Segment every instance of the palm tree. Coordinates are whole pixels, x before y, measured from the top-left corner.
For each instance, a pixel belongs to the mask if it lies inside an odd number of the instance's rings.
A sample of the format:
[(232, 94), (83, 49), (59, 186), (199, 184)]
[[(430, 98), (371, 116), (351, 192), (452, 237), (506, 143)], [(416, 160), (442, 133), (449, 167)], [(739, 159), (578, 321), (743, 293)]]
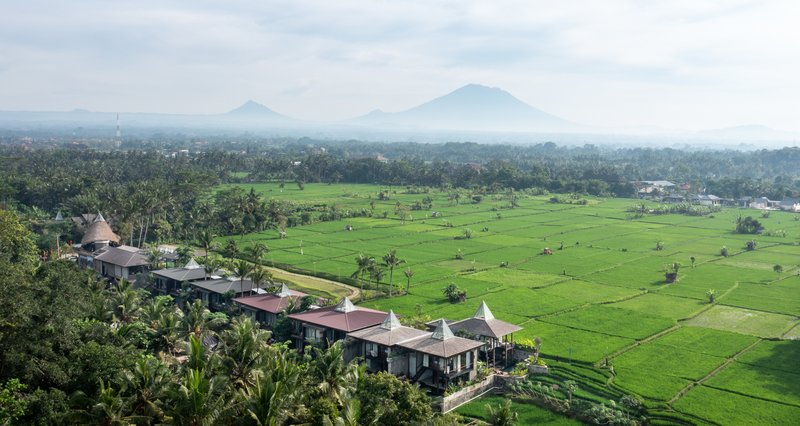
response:
[(339, 416), (332, 419), (327, 416), (323, 418), (323, 426), (351, 426), (374, 425), (380, 424), (379, 420), (383, 414), (383, 410), (377, 413), (373, 413), (369, 422), (365, 422), (362, 416), (361, 404), (358, 398), (350, 398), (342, 409)]
[(236, 397), (241, 403), (241, 413), (259, 425), (274, 426), (285, 424), (287, 419), (294, 410), (300, 398), (304, 393), (302, 386), (302, 372), (300, 367), (289, 359), (286, 351), (274, 349), (275, 353), (265, 358), (267, 363), (263, 369), (263, 375), (257, 376), (253, 387), (240, 389)]
[(163, 416), (163, 406), (170, 377), (169, 370), (157, 359), (150, 357), (141, 357), (136, 363), (133, 369), (123, 371), (121, 377), (122, 393), (127, 395), (133, 414), (159, 419)]
[(190, 247), (186, 246), (181, 246), (176, 250), (177, 258), (176, 262), (180, 265), (184, 265), (191, 260), (194, 254), (194, 250)]
[(393, 280), (393, 269), (401, 264), (405, 263), (405, 260), (399, 259), (396, 255), (396, 250), (392, 249), (383, 256), (383, 266), (388, 267), (390, 271), (389, 296), (390, 297), (392, 296)]
[(260, 264), (264, 255), (269, 252), (269, 248), (265, 243), (258, 242), (248, 248), (248, 252), (251, 258), (252, 262), (257, 263), (255, 264)]
[(198, 339), (212, 333), (212, 329), (227, 321), (226, 319), (212, 316), (210, 311), (205, 307), (200, 299), (195, 299), (193, 303), (189, 305), (186, 314), (181, 318), (182, 332), (184, 336), (194, 337)]
[(81, 390), (72, 395), (71, 399), (72, 405), (84, 406), (85, 408), (75, 410), (66, 415), (67, 422), (78, 424), (91, 424), (107, 426), (121, 426), (133, 424), (139, 421), (145, 421), (150, 420), (146, 417), (129, 415), (129, 407), (124, 399), (119, 395), (119, 390), (114, 389), (111, 385), (101, 381), (99, 394), (96, 399), (89, 398)]
[[(254, 269), (254, 265), (249, 262), (245, 260), (240, 259), (231, 263), (230, 268), (231, 266), (232, 271), (240, 280), (240, 288), (243, 292), (243, 281), (252, 273)], [(250, 294), (252, 292), (252, 280), (251, 282)]]
[(499, 404), (496, 410), (489, 404), (486, 404), (486, 407), (489, 419), (488, 423), (493, 426), (511, 426), (517, 423), (518, 417), (518, 413), (512, 409), (512, 403), (510, 399), (506, 399), (504, 403)]
[(221, 379), (217, 377), (209, 378), (202, 371), (192, 368), (188, 368), (181, 382), (172, 390), (169, 406), (169, 414), (174, 425), (213, 425), (222, 414), (225, 403), (223, 396)]
[(384, 270), (380, 266), (376, 264), (372, 264), (369, 270), (370, 276), (375, 282), (375, 288), (377, 292), (380, 282), (383, 278), (384, 274)]
[(223, 262), (220, 258), (216, 257), (210, 257), (206, 256), (204, 260), (203, 266), (204, 270), (204, 279), (207, 280), (209, 275), (215, 272), (221, 267)]
[(271, 332), (257, 328), (249, 317), (242, 316), (235, 319), (227, 330), (221, 336), (221, 352), (223, 356), (222, 365), (225, 373), (237, 388), (246, 388), (254, 385), (256, 376), (256, 370), (267, 353), (267, 347)]
[(316, 353), (310, 372), (317, 386), (317, 390), (321, 396), (329, 398), (340, 406), (343, 406), (346, 399), (355, 389), (358, 383), (359, 377), (359, 370), (357, 365), (353, 361), (346, 363), (344, 361), (344, 349), (342, 345), (342, 341), (337, 341), (324, 351), (314, 347)]
[(132, 288), (131, 282), (121, 278), (111, 298), (113, 308), (112, 309), (113, 314), (120, 322), (127, 323), (133, 320), (133, 315), (140, 309), (141, 297), (140, 293)]
[(149, 266), (152, 270), (160, 269), (161, 261), (163, 257), (163, 253), (156, 247), (150, 247), (147, 253), (147, 257)]
[(372, 263), (374, 263), (374, 259), (370, 257), (366, 256), (362, 252), (355, 259), (357, 266), (356, 271), (349, 277), (360, 281), (360, 287), (363, 295), (363, 277), (364, 273), (368, 271)]
[(261, 285), (267, 282), (271, 282), (272, 278), (272, 274), (269, 270), (261, 266), (257, 266), (250, 272), (249, 277), (253, 284), (254, 288), (261, 288)]
[(169, 308), (152, 319), (150, 324), (149, 333), (155, 353), (167, 353), (174, 355), (180, 336), (179, 330), (181, 329), (183, 315), (179, 308)]
[(203, 229), (198, 236), (198, 244), (204, 249), (204, 253), (205, 263), (208, 264), (209, 256), (209, 251), (215, 248), (215, 244), (214, 239), (216, 236), (207, 229)]
[(409, 267), (404, 271), (404, 275), (405, 275), (407, 279), (406, 294), (408, 294), (411, 280), (414, 274), (414, 271)]

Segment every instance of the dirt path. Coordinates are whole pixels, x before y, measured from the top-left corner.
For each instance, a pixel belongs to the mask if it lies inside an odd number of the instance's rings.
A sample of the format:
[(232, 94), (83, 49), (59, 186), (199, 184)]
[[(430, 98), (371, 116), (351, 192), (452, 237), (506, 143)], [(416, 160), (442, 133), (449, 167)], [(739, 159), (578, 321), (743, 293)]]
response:
[(353, 300), (360, 300), (360, 289), (335, 281), (317, 277), (290, 272), (279, 268), (265, 266), (272, 274), (275, 278), (289, 281), (303, 287), (320, 290), (321, 291), (334, 294), (338, 296), (346, 296)]

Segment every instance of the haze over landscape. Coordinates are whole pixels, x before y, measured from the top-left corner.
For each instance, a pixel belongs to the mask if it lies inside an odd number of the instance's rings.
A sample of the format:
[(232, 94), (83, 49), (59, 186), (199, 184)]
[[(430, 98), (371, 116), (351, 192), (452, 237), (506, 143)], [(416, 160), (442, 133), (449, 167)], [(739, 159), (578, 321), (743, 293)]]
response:
[(800, 419), (800, 29), (798, 0), (545, 1), (541, 0), (282, 0), (0, 1), (0, 337), (0, 425), (334, 425), (349, 426), (796, 425)]
[[(549, 2), (502, 2), (491, 6), (478, 2), (405, 2), (401, 5), (381, 2), (231, 2), (222, 7), (205, 1), (184, 5), (155, 2), (83, 2), (79, 5), (48, 1), (6, 3), (2, 8), (0, 43), (4, 54), (0, 60), (0, 123), (43, 121), (90, 123), (103, 117), (92, 117), (83, 110), (124, 114), (123, 124), (195, 125), (191, 117), (206, 119), (206, 127), (236, 121), (258, 126), (301, 129), (335, 137), (368, 129), (395, 132), (448, 131), (679, 135), (678, 140), (796, 141), (800, 62), (800, 45), (787, 41), (800, 39), (800, 31), (793, 21), (800, 8), (792, 1), (674, 2), (644, 7), (636, 1), (578, 2), (553, 7)], [(68, 115), (25, 115), (11, 111), (73, 111)], [(221, 116), (251, 98), (254, 102)]]

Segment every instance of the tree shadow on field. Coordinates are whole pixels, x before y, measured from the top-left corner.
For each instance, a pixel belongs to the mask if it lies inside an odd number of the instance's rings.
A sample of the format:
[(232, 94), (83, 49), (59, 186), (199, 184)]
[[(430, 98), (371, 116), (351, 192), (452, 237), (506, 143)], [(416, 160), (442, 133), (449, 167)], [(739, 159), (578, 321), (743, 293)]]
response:
[(800, 340), (783, 340), (783, 341), (773, 343), (768, 353), (761, 357), (747, 360), (745, 363), (760, 366), (759, 372), (764, 380), (764, 388), (768, 389), (774, 392), (785, 395), (793, 399), (800, 399), (800, 360)]

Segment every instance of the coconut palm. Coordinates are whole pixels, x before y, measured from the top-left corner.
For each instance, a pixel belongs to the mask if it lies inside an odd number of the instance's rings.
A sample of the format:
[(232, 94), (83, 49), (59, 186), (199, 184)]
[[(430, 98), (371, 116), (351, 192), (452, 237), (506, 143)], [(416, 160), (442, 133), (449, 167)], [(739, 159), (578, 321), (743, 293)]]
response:
[(267, 245), (260, 242), (258, 242), (248, 248), (248, 253), (252, 261), (257, 264), (260, 264), (263, 259), (264, 255), (268, 253), (269, 249)]
[(370, 265), (374, 263), (374, 259), (370, 257), (366, 256), (361, 252), (355, 259), (357, 265), (357, 269), (351, 274), (350, 278), (360, 280), (360, 287), (363, 295), (363, 275), (369, 271)]
[(269, 270), (265, 268), (260, 266), (256, 266), (251, 273), (250, 271), (249, 277), (253, 284), (254, 288), (261, 288), (261, 285), (272, 281), (272, 274)]
[(488, 423), (493, 426), (511, 426), (517, 423), (518, 417), (518, 413), (512, 409), (512, 403), (510, 399), (506, 399), (505, 402), (498, 405), (497, 409), (488, 404), (486, 406), (487, 413), (489, 418)]
[(267, 426), (275, 426), (284, 424), (293, 411), (303, 393), (302, 384), (302, 372), (300, 367), (289, 359), (286, 351), (274, 350), (274, 354), (266, 358), (267, 362), (262, 375), (255, 378), (255, 382), (252, 387), (239, 389), (237, 397), (241, 404), (241, 413), (257, 424)]
[[(243, 292), (243, 283), (246, 278), (252, 273), (255, 267), (253, 264), (245, 260), (240, 259), (231, 263), (230, 267), (232, 271), (235, 276), (239, 277), (240, 281), (240, 288)], [(250, 293), (252, 293), (252, 281), (251, 283)]]
[(267, 353), (267, 346), (271, 333), (258, 328), (249, 317), (242, 316), (235, 319), (227, 330), (221, 336), (222, 367), (226, 375), (235, 386), (241, 388), (249, 387), (254, 385), (256, 376), (255, 372)]
[(183, 325), (183, 315), (179, 308), (170, 307), (151, 320), (148, 331), (155, 353), (167, 353), (173, 356), (181, 335), (180, 331)]
[(150, 357), (141, 357), (136, 363), (133, 368), (124, 370), (121, 375), (122, 393), (126, 395), (133, 414), (154, 418), (161, 418), (163, 414), (163, 405), (170, 377), (169, 369), (157, 359)]
[(369, 271), (371, 279), (375, 280), (375, 288), (377, 292), (380, 282), (384, 276), (384, 270), (378, 265), (373, 263), (370, 267)]
[(321, 396), (329, 398), (340, 406), (344, 405), (344, 402), (351, 393), (356, 388), (359, 378), (359, 370), (357, 365), (352, 362), (345, 363), (343, 357), (344, 353), (344, 349), (341, 341), (338, 341), (324, 351), (314, 347), (315, 358), (311, 366), (311, 374), (317, 384), (317, 390)]
[(112, 307), (112, 311), (117, 320), (124, 323), (127, 323), (133, 320), (133, 315), (140, 309), (141, 297), (140, 293), (136, 290), (134, 290), (130, 282), (121, 278), (111, 298)]
[(212, 330), (226, 320), (222, 318), (212, 316), (210, 311), (205, 307), (200, 299), (196, 299), (188, 306), (186, 314), (181, 319), (182, 335), (191, 337), (200, 338), (212, 334)]
[(173, 424), (180, 425), (213, 425), (222, 416), (225, 404), (223, 396), (223, 388), (220, 377), (207, 377), (202, 371), (192, 368), (188, 368), (181, 381), (171, 392), (168, 413)]
[(390, 273), (389, 294), (390, 298), (392, 296), (393, 280), (393, 269), (402, 264), (406, 261), (398, 258), (396, 254), (396, 250), (392, 249), (383, 256), (383, 266), (389, 268)]
[(408, 294), (411, 280), (414, 274), (414, 272), (409, 266), (404, 272), (405, 277), (406, 276), (407, 280), (406, 291), (405, 289), (406, 294)]
[(107, 426), (125, 426), (139, 422), (149, 420), (149, 418), (142, 416), (138, 416), (130, 414), (130, 408), (125, 399), (120, 396), (118, 389), (114, 389), (111, 384), (100, 381), (100, 390), (96, 399), (89, 398), (82, 391), (78, 391), (70, 397), (72, 405), (85, 407), (74, 410), (67, 414), (65, 419), (68, 423), (81, 424), (91, 424)]
[(217, 237), (208, 230), (206, 229), (201, 231), (197, 239), (197, 243), (204, 249), (204, 253), (205, 263), (208, 264), (209, 256), (209, 251), (215, 248), (214, 238)]

